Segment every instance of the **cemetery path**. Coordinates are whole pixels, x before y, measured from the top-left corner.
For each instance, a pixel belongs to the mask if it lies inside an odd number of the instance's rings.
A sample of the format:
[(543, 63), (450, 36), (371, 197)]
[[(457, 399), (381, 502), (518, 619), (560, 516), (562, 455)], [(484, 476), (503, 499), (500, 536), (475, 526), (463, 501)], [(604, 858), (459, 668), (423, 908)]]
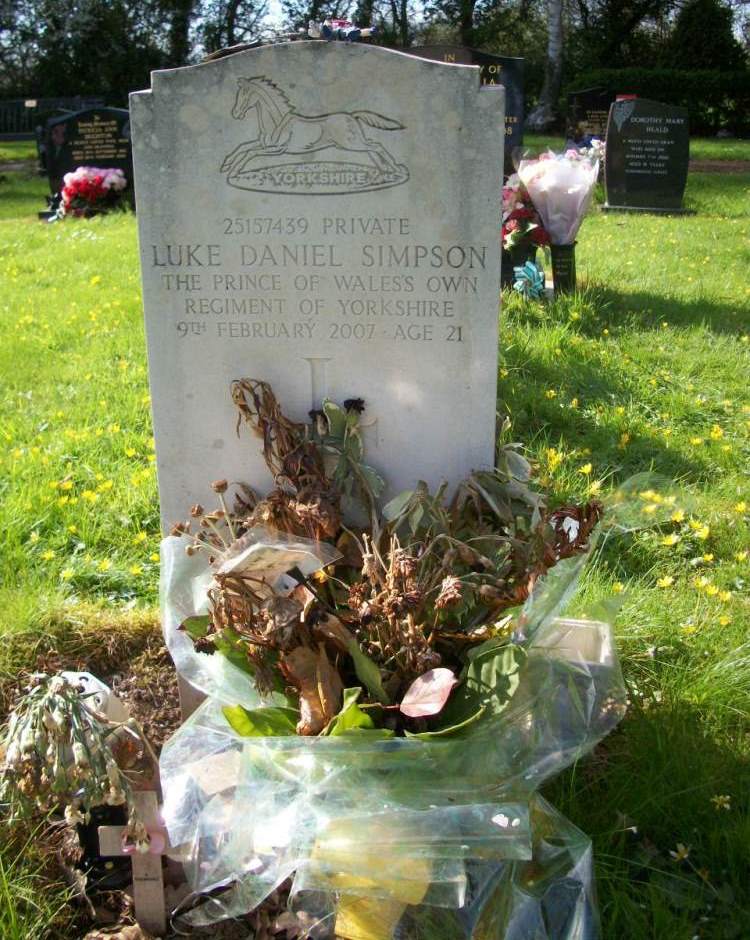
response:
[(712, 160), (689, 160), (689, 172), (728, 173), (750, 173), (750, 160)]
[(13, 161), (0, 161), (0, 173), (9, 172), (30, 170), (34, 168), (36, 164), (36, 160), (17, 160)]

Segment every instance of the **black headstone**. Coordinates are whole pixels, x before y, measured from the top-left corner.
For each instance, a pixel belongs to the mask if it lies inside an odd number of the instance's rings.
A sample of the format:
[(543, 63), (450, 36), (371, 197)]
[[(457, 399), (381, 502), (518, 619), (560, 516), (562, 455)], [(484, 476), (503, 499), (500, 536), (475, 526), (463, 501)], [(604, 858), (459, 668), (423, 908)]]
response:
[(680, 211), (687, 178), (689, 155), (689, 126), (687, 109), (644, 99), (617, 100), (610, 108), (605, 159), (606, 208), (622, 208), (664, 211)]
[(410, 48), (406, 50), (409, 54), (435, 61), (479, 66), (482, 86), (503, 86), (506, 92), (505, 161), (505, 174), (513, 172), (512, 151), (523, 144), (524, 103), (524, 59), (490, 54), (462, 46), (446, 45), (436, 45)]
[(590, 138), (595, 137), (602, 139), (606, 138), (608, 115), (610, 106), (615, 99), (615, 95), (600, 86), (572, 92), (568, 95), (568, 105), (566, 121), (566, 138), (575, 142), (580, 143)]
[(93, 166), (103, 168), (119, 168), (124, 171), (129, 187), (132, 179), (132, 152), (128, 109), (95, 108), (78, 111), (47, 121), (45, 133), (45, 158), (51, 193), (57, 193), (61, 188), (64, 175), (81, 166)]

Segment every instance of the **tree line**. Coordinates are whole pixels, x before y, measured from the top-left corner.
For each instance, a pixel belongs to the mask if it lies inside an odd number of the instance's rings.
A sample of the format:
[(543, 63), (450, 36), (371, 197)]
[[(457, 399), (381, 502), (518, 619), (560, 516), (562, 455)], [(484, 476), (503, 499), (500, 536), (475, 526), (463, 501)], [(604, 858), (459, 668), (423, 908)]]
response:
[(124, 105), (129, 91), (149, 87), (149, 71), (197, 62), (206, 54), (224, 47), (294, 30), (328, 17), (348, 18), (361, 25), (378, 25), (380, 44), (397, 47), (435, 43), (457, 43), (526, 59), (527, 96), (542, 124), (552, 118), (563, 88), (575, 83), (576, 76), (598, 68), (655, 68), (732, 71), (747, 70), (750, 44), (750, 0), (280, 0), (281, 20), (271, 23), (269, 0), (0, 0), (0, 98), (103, 95), (109, 104)]

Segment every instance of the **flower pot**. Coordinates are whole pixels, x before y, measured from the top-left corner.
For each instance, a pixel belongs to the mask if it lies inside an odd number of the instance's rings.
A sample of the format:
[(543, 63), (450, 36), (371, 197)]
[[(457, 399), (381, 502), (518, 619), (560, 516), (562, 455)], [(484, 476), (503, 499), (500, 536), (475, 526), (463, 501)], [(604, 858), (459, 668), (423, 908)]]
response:
[(550, 244), (554, 291), (556, 295), (575, 292), (576, 286), (575, 247), (577, 242), (566, 245)]
[(501, 283), (502, 287), (509, 287), (513, 284), (514, 278), (514, 268), (523, 265), (528, 261), (534, 261), (536, 257), (537, 245), (527, 242), (515, 246), (510, 252), (503, 249), (502, 253), (501, 276)]

